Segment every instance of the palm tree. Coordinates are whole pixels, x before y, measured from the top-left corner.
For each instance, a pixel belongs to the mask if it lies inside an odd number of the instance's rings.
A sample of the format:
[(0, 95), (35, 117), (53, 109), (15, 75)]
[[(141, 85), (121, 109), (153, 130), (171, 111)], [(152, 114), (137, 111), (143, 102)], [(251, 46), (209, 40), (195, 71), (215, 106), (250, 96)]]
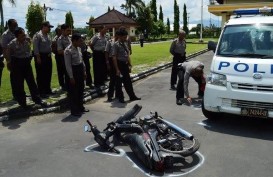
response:
[[(3, 0), (0, 0), (0, 11), (1, 15), (0, 13), (1, 17), (1, 28), (0, 26), (1, 30), (1, 34), (2, 34), (2, 30), (4, 27), (4, 20), (3, 5)], [(8, 0), (10, 4), (11, 2), (12, 6), (15, 6), (16, 5), (15, 0)]]
[(145, 7), (145, 3), (141, 0), (126, 0), (126, 3), (121, 5), (121, 8), (126, 10), (127, 12), (126, 14), (131, 17), (135, 15), (136, 13), (136, 11), (138, 11), (144, 7)]

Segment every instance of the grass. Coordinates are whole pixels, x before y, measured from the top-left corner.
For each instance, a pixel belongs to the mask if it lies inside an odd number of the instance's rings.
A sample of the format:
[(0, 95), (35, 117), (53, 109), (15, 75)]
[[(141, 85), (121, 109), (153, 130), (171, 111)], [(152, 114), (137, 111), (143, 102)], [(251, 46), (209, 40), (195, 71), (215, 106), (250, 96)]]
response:
[[(144, 43), (144, 47), (142, 48), (138, 45), (132, 45), (132, 49), (133, 53), (131, 56), (132, 66), (133, 64), (133, 71), (131, 71), (135, 74), (153, 67), (157, 66), (161, 64), (167, 63), (172, 61), (172, 57), (170, 53), (169, 54), (169, 49), (171, 44), (170, 40), (166, 42), (156, 43)], [(9, 100), (12, 98), (11, 89), (10, 83), (9, 72), (6, 67), (5, 67), (3, 71), (1, 87), (0, 88), (0, 102), (4, 102)], [(201, 50), (206, 48), (207, 44), (187, 44), (187, 50), (186, 48), (187, 55)], [(52, 88), (58, 88), (59, 86), (56, 66), (55, 59), (53, 56), (53, 69), (51, 85)], [(34, 61), (32, 61), (32, 67), (35, 78), (36, 77), (36, 73), (34, 65)], [(25, 89), (28, 94), (28, 88), (26, 82), (25, 84)], [(91, 73), (91, 75), (93, 71), (91, 68)], [(199, 41), (197, 40), (195, 39), (195, 41)]]

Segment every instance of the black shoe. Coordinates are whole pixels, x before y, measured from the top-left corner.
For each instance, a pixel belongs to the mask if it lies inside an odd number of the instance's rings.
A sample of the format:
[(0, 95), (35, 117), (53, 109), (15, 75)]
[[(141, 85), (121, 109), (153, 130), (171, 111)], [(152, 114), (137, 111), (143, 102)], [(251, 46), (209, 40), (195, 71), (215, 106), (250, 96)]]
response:
[(88, 109), (84, 108), (81, 110), (81, 112), (86, 113), (86, 112), (90, 112)]
[(124, 99), (119, 99), (120, 104), (121, 103), (125, 103)]
[(24, 110), (28, 110), (29, 108), (26, 103), (19, 103), (19, 104)]
[(71, 113), (72, 116), (79, 117), (83, 115), (80, 113)]
[(175, 85), (171, 85), (170, 89), (172, 90), (176, 90), (176, 89)]
[(50, 95), (45, 94), (40, 94), (40, 97), (45, 99), (50, 97), (48, 96)]
[(35, 104), (37, 104), (44, 108), (48, 107), (48, 104), (47, 103), (43, 101), (38, 101), (40, 102), (35, 102)]
[(135, 96), (135, 97), (130, 98), (130, 101), (141, 100), (141, 98)]
[(113, 98), (109, 98), (108, 97), (107, 102), (112, 102), (113, 100)]
[(182, 105), (182, 100), (181, 99), (177, 99), (176, 102), (177, 105)]
[(93, 84), (91, 84), (87, 86), (89, 87), (89, 88), (93, 90), (94, 88), (95, 90), (95, 86)]

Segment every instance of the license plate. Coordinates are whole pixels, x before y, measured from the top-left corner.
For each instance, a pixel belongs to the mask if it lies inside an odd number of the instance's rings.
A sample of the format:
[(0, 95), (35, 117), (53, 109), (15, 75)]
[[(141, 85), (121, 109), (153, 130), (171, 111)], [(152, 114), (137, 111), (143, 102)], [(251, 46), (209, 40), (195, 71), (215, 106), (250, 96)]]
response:
[(267, 118), (268, 116), (268, 110), (263, 109), (247, 108), (242, 108), (241, 111), (241, 115), (245, 116), (254, 117)]

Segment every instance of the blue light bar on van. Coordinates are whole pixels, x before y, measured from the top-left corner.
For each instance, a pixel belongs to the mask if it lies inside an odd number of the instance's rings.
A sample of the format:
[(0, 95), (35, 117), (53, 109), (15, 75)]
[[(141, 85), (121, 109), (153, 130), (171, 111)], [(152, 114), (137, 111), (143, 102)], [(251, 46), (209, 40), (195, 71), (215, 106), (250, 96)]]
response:
[(265, 7), (263, 8), (259, 8), (243, 9), (238, 9), (233, 11), (234, 14), (239, 15), (254, 15), (268, 13), (272, 13), (273, 15), (273, 9), (271, 8)]

